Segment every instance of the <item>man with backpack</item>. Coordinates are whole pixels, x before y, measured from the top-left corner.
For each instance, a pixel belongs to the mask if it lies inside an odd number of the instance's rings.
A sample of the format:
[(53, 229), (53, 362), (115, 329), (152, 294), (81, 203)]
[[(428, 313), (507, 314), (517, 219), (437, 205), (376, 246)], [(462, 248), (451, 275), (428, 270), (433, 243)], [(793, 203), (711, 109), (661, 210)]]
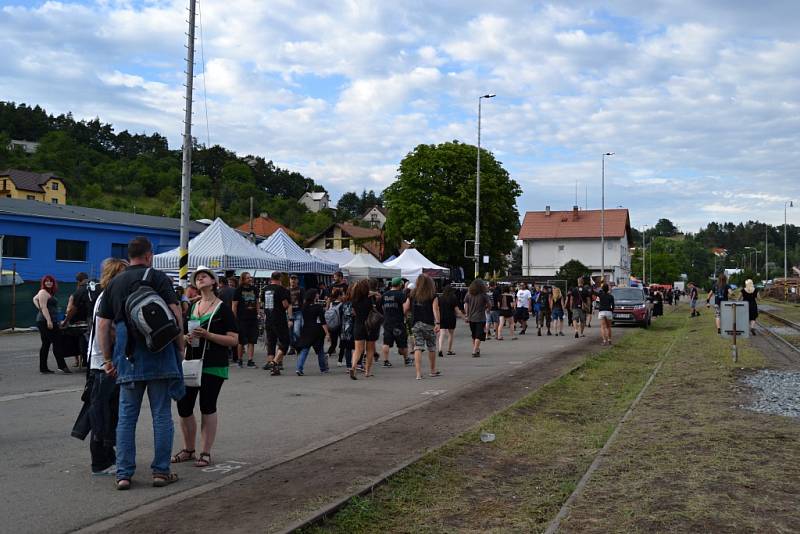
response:
[(571, 288), (568, 297), (568, 305), (572, 312), (574, 334), (574, 338), (585, 337), (584, 331), (586, 319), (587, 299), (589, 299), (589, 293), (584, 287), (584, 280), (582, 276), (577, 279), (577, 286)]
[(77, 287), (69, 299), (66, 310), (65, 317), (61, 324), (62, 329), (70, 325), (81, 329), (81, 333), (77, 339), (78, 356), (76, 363), (76, 368), (85, 365), (87, 360), (88, 342), (88, 326), (87, 321), (93, 304), (97, 297), (98, 292), (95, 288), (95, 284), (89, 281), (88, 275), (84, 272), (79, 272), (76, 276)]
[(116, 376), (120, 389), (119, 416), (116, 441), (117, 449), (116, 487), (120, 490), (129, 490), (136, 465), (135, 450), (136, 427), (144, 394), (147, 393), (153, 421), (154, 447), (154, 458), (151, 465), (153, 486), (162, 487), (177, 481), (177, 475), (170, 472), (170, 459), (174, 430), (170, 399), (178, 400), (184, 396), (185, 390), (180, 366), (184, 345), (181, 309), (169, 276), (152, 268), (153, 251), (150, 241), (145, 237), (136, 237), (128, 244), (129, 267), (110, 282), (104, 293), (97, 315), (97, 337), (104, 360), (103, 366), (107, 375)]
[(262, 300), (265, 314), (265, 330), (267, 342), (267, 362), (262, 369), (271, 371), (271, 376), (279, 376), (283, 367), (282, 362), (290, 344), (290, 334), (287, 316), (287, 311), (291, 314), (291, 296), (289, 292), (281, 283), (282, 276), (280, 272), (272, 272), (270, 283), (264, 288)]

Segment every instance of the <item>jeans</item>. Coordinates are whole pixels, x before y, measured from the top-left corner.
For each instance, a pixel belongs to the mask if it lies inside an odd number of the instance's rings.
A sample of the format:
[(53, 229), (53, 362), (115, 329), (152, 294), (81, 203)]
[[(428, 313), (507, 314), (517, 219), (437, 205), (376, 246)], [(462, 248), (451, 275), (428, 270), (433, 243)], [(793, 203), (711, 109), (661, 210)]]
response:
[(117, 479), (130, 479), (136, 470), (136, 427), (145, 390), (147, 391), (153, 421), (154, 443), (154, 457), (151, 467), (153, 474), (168, 474), (170, 470), (170, 456), (173, 443), (174, 429), (171, 410), (171, 398), (169, 394), (169, 379), (155, 379), (144, 381), (137, 381), (121, 384), (120, 389), (119, 419), (117, 427)]
[[(317, 355), (319, 368), (322, 373), (328, 371), (327, 357), (327, 353), (324, 352), (324, 339), (322, 339), (313, 345), (313, 348)], [(306, 359), (312, 347), (306, 347), (300, 351), (297, 362), (297, 370), (301, 372), (303, 371)]]
[(291, 346), (296, 347), (300, 337), (303, 324), (302, 310), (295, 310), (292, 314), (291, 320), (293, 321), (292, 325), (291, 338)]

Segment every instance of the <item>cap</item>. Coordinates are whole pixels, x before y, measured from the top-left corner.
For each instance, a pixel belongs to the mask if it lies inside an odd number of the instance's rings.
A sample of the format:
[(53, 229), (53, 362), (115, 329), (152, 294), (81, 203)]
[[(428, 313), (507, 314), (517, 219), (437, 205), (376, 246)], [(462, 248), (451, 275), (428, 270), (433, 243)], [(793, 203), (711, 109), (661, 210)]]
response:
[(196, 286), (195, 281), (197, 274), (203, 272), (208, 274), (214, 281), (214, 283), (218, 283), (217, 275), (214, 271), (207, 267), (201, 265), (197, 267), (190, 277), (190, 283), (192, 286)]
[(403, 281), (401, 277), (394, 277), (393, 279), (392, 277), (391, 284), (393, 286), (399, 286), (403, 284)]

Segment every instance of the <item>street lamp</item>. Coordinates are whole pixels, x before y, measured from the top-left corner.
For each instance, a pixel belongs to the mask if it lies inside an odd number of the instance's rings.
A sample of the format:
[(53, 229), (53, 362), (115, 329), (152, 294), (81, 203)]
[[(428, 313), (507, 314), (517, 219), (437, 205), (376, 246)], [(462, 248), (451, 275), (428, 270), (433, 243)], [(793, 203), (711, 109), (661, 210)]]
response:
[(474, 251), (475, 271), (475, 278), (479, 278), (480, 268), (480, 181), (480, 167), (481, 145), (481, 105), (483, 99), (495, 98), (496, 94), (486, 94), (478, 97), (478, 146), (477, 161), (476, 184), (476, 210), (475, 233)]
[(604, 254), (605, 250), (604, 239), (604, 178), (605, 156), (614, 156), (614, 152), (607, 152), (602, 154), (601, 188), (601, 278), (600, 282), (601, 286), (605, 282), (604, 261)]
[(643, 225), (642, 235), (643, 247), (643, 263), (642, 267), (643, 271), (642, 278), (642, 283), (643, 287), (646, 287), (646, 230), (648, 227), (648, 225)]
[(786, 201), (784, 207), (784, 283), (788, 276), (787, 238), (787, 208), (793, 207), (793, 201)]

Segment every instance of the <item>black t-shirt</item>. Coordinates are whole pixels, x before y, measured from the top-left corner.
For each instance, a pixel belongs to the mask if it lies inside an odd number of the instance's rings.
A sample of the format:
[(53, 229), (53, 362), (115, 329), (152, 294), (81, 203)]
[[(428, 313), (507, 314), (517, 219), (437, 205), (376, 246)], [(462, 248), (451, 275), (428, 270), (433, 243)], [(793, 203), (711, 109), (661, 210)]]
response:
[[(202, 321), (200, 326), (205, 329), (214, 334), (225, 335), (229, 332), (237, 332), (236, 320), (231, 309), (226, 303), (222, 302), (213, 317), (209, 326), (207, 321)], [(217, 344), (212, 342), (208, 342), (203, 363), (203, 368), (212, 367), (228, 367), (229, 347)], [(198, 347), (187, 347), (192, 351), (188, 359), (197, 359), (203, 356), (203, 351), (207, 340), (201, 339)]]
[(499, 288), (495, 287), (490, 294), (491, 307), (492, 311), (498, 311), (500, 306), (500, 302), (502, 297), (502, 292)]
[(714, 293), (715, 297), (715, 302), (718, 306), (721, 302), (730, 300), (730, 291), (731, 289), (729, 285), (727, 284), (720, 288), (716, 283), (713, 288)]
[(598, 299), (599, 303), (598, 307), (599, 311), (613, 311), (614, 307), (614, 297), (609, 293), (601, 292)]
[(303, 289), (299, 287), (293, 288), (289, 288), (288, 291), (290, 295), (290, 304), (294, 311), (298, 310), (302, 307), (303, 299)]
[[(147, 267), (143, 265), (134, 265), (128, 267), (125, 271), (114, 277), (105, 290), (97, 315), (102, 318), (110, 319), (115, 323), (125, 320), (125, 305), (127, 297), (141, 285)], [(162, 272), (151, 268), (148, 277), (146, 284), (154, 289), (168, 305), (179, 304), (170, 278)]]
[(434, 326), (435, 320), (432, 303), (438, 297), (433, 297), (435, 299), (423, 302), (413, 301), (412, 302), (413, 323), (422, 322)]
[(236, 290), (233, 298), (233, 302), (237, 302), (236, 316), (239, 321), (246, 322), (256, 321), (258, 316), (258, 296), (257, 289), (253, 286), (239, 286)]
[(368, 296), (363, 299), (359, 301), (353, 301), (352, 304), (356, 323), (364, 324), (370, 312), (373, 308), (373, 301), (372, 297)]
[(72, 295), (72, 301), (76, 311), (70, 320), (74, 323), (81, 322), (86, 322), (88, 319), (90, 309), (89, 294), (87, 284), (81, 284), (76, 289)]
[(227, 286), (222, 288), (219, 292), (219, 297), (230, 309), (236, 293), (236, 289), (229, 286)]
[(341, 283), (336, 283), (332, 284), (330, 288), (330, 290), (331, 294), (333, 290), (337, 288), (341, 290), (343, 295), (347, 293), (348, 288), (348, 284), (345, 282), (339, 282)]
[(267, 321), (273, 324), (279, 323), (287, 321), (286, 309), (284, 306), (284, 301), (290, 302), (291, 298), (291, 294), (286, 288), (281, 285), (271, 283), (264, 288), (263, 297), (263, 303)]
[(696, 287), (692, 287), (690, 290), (689, 295), (690, 299), (693, 300), (697, 300), (698, 298), (698, 291)]
[(299, 346), (302, 348), (313, 346), (326, 336), (323, 327), (326, 323), (325, 316), (325, 311), (322, 305), (316, 303), (306, 306), (302, 309), (303, 323), (299, 342)]
[(573, 287), (570, 291), (571, 301), (571, 309), (581, 309), (583, 302), (583, 290), (577, 287)]
[(404, 321), (403, 305), (406, 299), (405, 293), (403, 291), (395, 290), (389, 290), (382, 297), (382, 307), (384, 315), (384, 321), (387, 328), (403, 325)]

